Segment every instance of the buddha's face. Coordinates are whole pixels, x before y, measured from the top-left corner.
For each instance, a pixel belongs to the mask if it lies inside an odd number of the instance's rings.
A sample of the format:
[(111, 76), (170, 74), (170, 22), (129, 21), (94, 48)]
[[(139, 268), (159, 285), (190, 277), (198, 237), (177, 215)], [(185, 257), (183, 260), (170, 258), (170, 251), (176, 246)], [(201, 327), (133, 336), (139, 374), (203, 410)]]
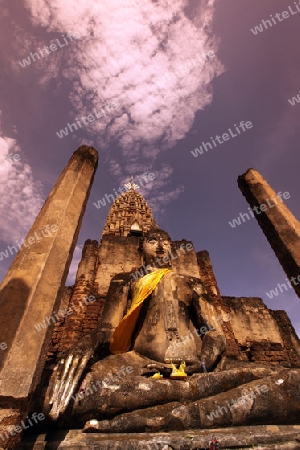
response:
[[(171, 252), (171, 241), (167, 239), (165, 235), (158, 233), (153, 233), (146, 238), (143, 243), (143, 250), (144, 260), (146, 264), (150, 264), (158, 258), (162, 261), (164, 257), (168, 257)], [(169, 262), (165, 262), (164, 265), (167, 266)]]

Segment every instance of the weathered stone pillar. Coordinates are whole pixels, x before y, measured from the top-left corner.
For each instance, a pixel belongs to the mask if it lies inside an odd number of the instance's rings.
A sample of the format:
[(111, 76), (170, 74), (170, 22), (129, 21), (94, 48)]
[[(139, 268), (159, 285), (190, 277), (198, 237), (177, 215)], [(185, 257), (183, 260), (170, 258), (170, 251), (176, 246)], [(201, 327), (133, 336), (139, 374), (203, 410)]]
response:
[(50, 194), (10, 268), (2, 284), (0, 294), (0, 320), (1, 340), (7, 343), (8, 349), (4, 360), (5, 352), (0, 352), (1, 364), (2, 369), (0, 373), (0, 405), (20, 405), (27, 402), (39, 381), (44, 364), (53, 326), (46, 322), (46, 326), (38, 331), (34, 326), (45, 321), (46, 317), (50, 317), (58, 306), (61, 291), (65, 283), (73, 253), (80, 229), (83, 216), (97, 166), (98, 156), (97, 152), (93, 147), (81, 146), (73, 155)]
[(238, 185), (253, 211), (258, 222), (269, 242), (299, 298), (300, 296), (300, 223), (289, 210), (262, 176), (255, 169), (249, 169), (247, 172), (238, 178)]

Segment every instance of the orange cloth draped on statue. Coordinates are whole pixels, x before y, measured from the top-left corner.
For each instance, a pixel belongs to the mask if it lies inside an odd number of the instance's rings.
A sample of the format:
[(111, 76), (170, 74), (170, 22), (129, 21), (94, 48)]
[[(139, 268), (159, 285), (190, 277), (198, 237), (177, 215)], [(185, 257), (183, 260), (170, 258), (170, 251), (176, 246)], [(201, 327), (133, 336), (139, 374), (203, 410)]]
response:
[(133, 291), (133, 296), (131, 308), (116, 328), (110, 342), (110, 352), (113, 354), (117, 354), (126, 352), (130, 350), (132, 337), (139, 315), (142, 305), (145, 300), (152, 292), (165, 274), (172, 271), (169, 269), (157, 269), (141, 278), (136, 284)]

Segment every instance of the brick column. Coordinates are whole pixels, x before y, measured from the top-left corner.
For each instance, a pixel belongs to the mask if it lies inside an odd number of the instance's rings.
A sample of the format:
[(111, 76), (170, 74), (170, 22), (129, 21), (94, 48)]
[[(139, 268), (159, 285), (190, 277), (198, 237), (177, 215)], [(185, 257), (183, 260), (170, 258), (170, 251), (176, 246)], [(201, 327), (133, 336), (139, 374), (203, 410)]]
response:
[[(82, 258), (79, 264), (72, 295), (70, 299), (69, 308), (70, 314), (66, 316), (64, 323), (60, 330), (60, 335), (58, 347), (59, 351), (63, 352), (68, 349), (86, 334), (93, 330), (97, 329), (100, 304), (97, 293), (93, 288), (98, 260), (98, 241), (87, 240), (84, 245), (82, 253)], [(96, 301), (89, 301), (89, 295), (93, 295)]]
[(197, 258), (201, 276), (201, 278), (204, 283), (207, 290), (208, 294), (212, 301), (215, 307), (220, 314), (219, 319), (224, 333), (226, 338), (226, 352), (227, 356), (237, 359), (242, 359), (243, 356), (235, 339), (233, 330), (230, 321), (230, 309), (226, 303), (221, 296), (213, 270), (213, 268), (208, 251), (197, 251)]

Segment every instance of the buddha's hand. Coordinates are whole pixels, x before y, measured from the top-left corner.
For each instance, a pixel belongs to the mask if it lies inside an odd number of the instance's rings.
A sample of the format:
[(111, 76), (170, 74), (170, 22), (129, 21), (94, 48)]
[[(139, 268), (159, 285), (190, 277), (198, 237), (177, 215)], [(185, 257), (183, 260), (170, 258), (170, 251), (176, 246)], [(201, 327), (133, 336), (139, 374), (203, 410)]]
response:
[(145, 375), (148, 376), (151, 374), (156, 374), (154, 373), (160, 372), (163, 376), (168, 377), (169, 377), (172, 371), (172, 365), (170, 364), (158, 362), (153, 362), (151, 363), (147, 363), (141, 370), (141, 375)]
[(186, 366), (184, 370), (187, 375), (193, 375), (194, 373), (198, 373), (202, 371), (202, 368), (201, 359), (196, 358), (194, 359), (189, 359), (186, 361)]
[(48, 415), (52, 420), (56, 420), (60, 415), (64, 413), (83, 373), (89, 361), (93, 355), (97, 344), (95, 335), (91, 334), (83, 337), (80, 341), (64, 354), (54, 369), (48, 387), (45, 398), (45, 411), (51, 407), (51, 409)]

